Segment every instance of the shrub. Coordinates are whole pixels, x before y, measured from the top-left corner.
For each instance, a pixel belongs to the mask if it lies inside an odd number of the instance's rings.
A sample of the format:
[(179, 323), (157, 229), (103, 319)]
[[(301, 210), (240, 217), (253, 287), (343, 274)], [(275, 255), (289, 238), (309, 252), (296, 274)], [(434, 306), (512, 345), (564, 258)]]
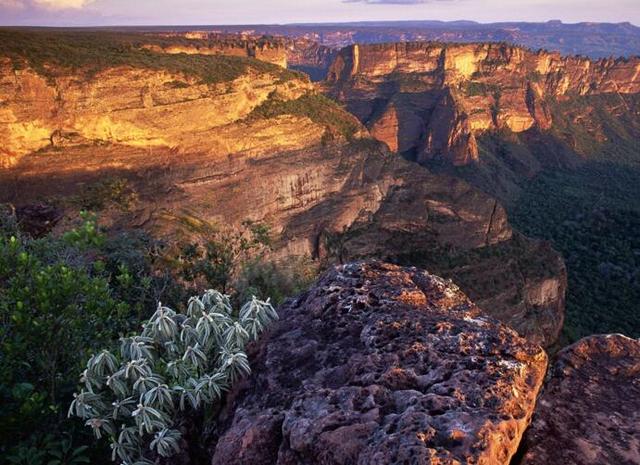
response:
[[(15, 464), (46, 465), (60, 455), (67, 456), (83, 446), (91, 436), (65, 417), (66, 408), (76, 387), (76, 374), (91, 353), (100, 348), (117, 343), (118, 338), (133, 331), (149, 314), (148, 309), (160, 299), (173, 303), (183, 300), (184, 290), (162, 270), (154, 270), (154, 242), (142, 234), (120, 234), (107, 236), (99, 227), (95, 216), (83, 212), (81, 224), (59, 237), (50, 235), (35, 240), (21, 235), (12, 209), (0, 207), (0, 455)], [(93, 456), (97, 451), (92, 448), (86, 454)]]
[(112, 460), (124, 463), (152, 463), (149, 457), (170, 457), (180, 451), (181, 423), (189, 414), (218, 401), (233, 382), (250, 372), (247, 356), (244, 351), (245, 344), (255, 339), (277, 315), (270, 303), (253, 299), (242, 307), (235, 317), (228, 297), (210, 289), (200, 298), (194, 297), (189, 300), (186, 314), (180, 314), (159, 304), (157, 311), (143, 327), (141, 335), (121, 339), (119, 355), (104, 350), (90, 358), (81, 378), (85, 388), (76, 395), (68, 413), (83, 419), (93, 430), (98, 439), (105, 435), (111, 442)]
[(269, 296), (277, 306), (288, 297), (295, 296), (306, 290), (318, 275), (318, 264), (313, 262), (310, 258), (302, 257), (290, 257), (285, 261), (274, 262), (260, 258), (246, 262), (240, 271), (238, 278), (234, 284), (235, 291), (240, 299), (247, 299), (254, 295), (261, 297)]
[(167, 250), (165, 256), (167, 268), (173, 270), (178, 277), (193, 288), (216, 288), (225, 293), (233, 293), (233, 282), (242, 268), (250, 259), (261, 257), (271, 248), (270, 229), (266, 224), (244, 221), (240, 229), (232, 229), (214, 224), (191, 215), (186, 214), (171, 219), (182, 226), (181, 233), (186, 236), (182, 239), (177, 239), (172, 247)]

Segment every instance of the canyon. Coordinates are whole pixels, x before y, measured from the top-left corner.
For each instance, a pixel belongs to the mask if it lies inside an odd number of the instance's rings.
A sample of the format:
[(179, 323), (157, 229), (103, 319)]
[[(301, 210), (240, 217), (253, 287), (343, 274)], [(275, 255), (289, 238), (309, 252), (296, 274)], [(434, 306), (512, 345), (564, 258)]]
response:
[[(275, 237), (274, 253), (279, 257), (308, 256), (329, 263), (354, 257), (399, 259), (408, 252), (428, 255), (435, 270), (451, 278), (461, 275), (465, 290), (478, 297), (498, 317), (510, 322), (535, 342), (552, 345), (562, 329), (566, 273), (562, 260), (551, 248), (513, 232), (501, 204), (451, 176), (433, 174), (389, 152), (385, 146), (373, 140), (356, 118), (319, 94), (306, 76), (250, 59), (234, 57), (240, 60), (228, 77), (207, 84), (194, 70), (155, 69), (145, 64), (107, 66), (86, 80), (81, 72), (50, 68), (47, 76), (24, 61), (17, 69), (13, 58), (2, 60), (0, 135), (7, 141), (3, 146), (0, 196), (19, 207), (44, 201), (54, 201), (71, 217), (89, 189), (108, 178), (126, 182), (138, 201), (123, 211), (113, 207), (101, 215), (112, 228), (143, 228), (160, 237), (174, 237), (180, 218), (188, 217), (238, 228), (245, 220), (267, 224)], [(511, 273), (486, 273), (498, 256), (504, 256)], [(181, 59), (210, 60), (212, 67), (227, 64), (226, 57), (183, 55)], [(453, 256), (468, 262), (454, 267), (448, 261)], [(133, 57), (154, 52), (134, 49)], [(157, 54), (169, 60), (175, 55)]]
[[(502, 130), (517, 134), (529, 131), (549, 131), (554, 125), (553, 101), (573, 101), (604, 94), (620, 95), (618, 106), (625, 106), (626, 96), (640, 93), (640, 58), (591, 60), (579, 57), (564, 57), (557, 53), (541, 51), (535, 52), (505, 44), (458, 44), (398, 43), (375, 45), (353, 45), (342, 50), (330, 69), (326, 84), (328, 92), (340, 101), (368, 127), (374, 137), (386, 143), (391, 150), (406, 154), (423, 164), (435, 161), (458, 167), (480, 162), (479, 136), (488, 132)], [(532, 176), (545, 160), (523, 160)]]
[[(190, 233), (184, 224), (209, 224), (239, 232), (246, 224), (266, 225), (273, 237), (269, 257), (281, 262), (306, 257), (327, 271), (306, 291), (285, 301), (278, 309), (280, 320), (248, 350), (253, 373), (233, 386), (193, 438), (187, 437), (179, 463), (309, 465), (410, 463), (520, 465), (550, 463), (640, 463), (638, 437), (639, 341), (617, 334), (591, 336), (569, 345), (563, 329), (570, 270), (550, 242), (530, 238), (513, 226), (509, 215), (528, 185), (551, 169), (575, 171), (597, 158), (599, 148), (611, 144), (625, 156), (640, 131), (640, 58), (593, 60), (498, 43), (452, 44), (411, 42), (348, 46), (338, 52), (305, 38), (233, 37), (207, 31), (141, 33), (0, 31), (0, 202), (9, 204), (27, 234), (60, 233), (77, 223), (79, 209), (93, 209), (108, 232), (139, 230), (170, 243)], [(588, 263), (604, 276), (614, 275), (614, 265)], [(329, 70), (325, 81), (315, 83), (324, 68)]]

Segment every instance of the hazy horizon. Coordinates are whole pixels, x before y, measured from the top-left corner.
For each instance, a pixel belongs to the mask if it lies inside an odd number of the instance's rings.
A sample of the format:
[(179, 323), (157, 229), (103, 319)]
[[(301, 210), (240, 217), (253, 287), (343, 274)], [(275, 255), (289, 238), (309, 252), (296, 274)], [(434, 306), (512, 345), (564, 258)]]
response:
[(304, 24), (397, 21), (473, 21), (481, 23), (506, 22), (545, 22), (558, 19), (566, 23), (601, 22), (640, 24), (640, 8), (635, 0), (615, 0), (605, 3), (594, 0), (566, 0), (562, 2), (554, 2), (547, 0), (524, 0), (515, 5), (505, 0), (307, 0), (303, 3), (295, 0), (272, 0), (268, 2), (260, 2), (253, 0), (217, 0), (213, 6), (205, 0), (140, 0), (134, 4), (125, 0), (0, 0), (0, 26), (85, 26), (228, 25)]

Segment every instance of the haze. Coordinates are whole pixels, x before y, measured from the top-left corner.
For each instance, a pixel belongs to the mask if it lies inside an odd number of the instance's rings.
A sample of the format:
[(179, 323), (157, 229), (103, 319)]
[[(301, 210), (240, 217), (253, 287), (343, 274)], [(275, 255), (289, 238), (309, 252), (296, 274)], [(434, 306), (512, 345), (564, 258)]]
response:
[(640, 8), (637, 0), (613, 0), (606, 2), (598, 0), (522, 0), (517, 2), (506, 0), (271, 0), (138, 0), (134, 2), (127, 0), (0, 0), (0, 25), (41, 25), (74, 26), (176, 24), (231, 24), (352, 21), (381, 20), (454, 20), (465, 19), (486, 22), (519, 20), (536, 21), (558, 19), (568, 22), (596, 21), (601, 22), (630, 22), (640, 25)]

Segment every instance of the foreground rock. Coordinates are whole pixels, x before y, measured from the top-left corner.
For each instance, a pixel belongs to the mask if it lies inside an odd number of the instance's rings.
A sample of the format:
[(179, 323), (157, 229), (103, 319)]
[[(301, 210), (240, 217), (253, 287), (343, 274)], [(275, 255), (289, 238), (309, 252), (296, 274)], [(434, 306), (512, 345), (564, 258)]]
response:
[(545, 352), (517, 336), (515, 332), (485, 316), (452, 284), (418, 269), (374, 263), (345, 265), (330, 272), (309, 292), (280, 309), (281, 320), (262, 342), (252, 362), (254, 373), (244, 386), (230, 396), (229, 404), (214, 427), (213, 464), (289, 465), (298, 464), (443, 464), (466, 463), (508, 464), (530, 419), (547, 364)]
[(571, 464), (625, 465), (640, 464), (640, 341), (617, 335), (587, 337), (560, 353), (550, 379), (539, 401), (535, 418), (527, 437), (522, 465)]

